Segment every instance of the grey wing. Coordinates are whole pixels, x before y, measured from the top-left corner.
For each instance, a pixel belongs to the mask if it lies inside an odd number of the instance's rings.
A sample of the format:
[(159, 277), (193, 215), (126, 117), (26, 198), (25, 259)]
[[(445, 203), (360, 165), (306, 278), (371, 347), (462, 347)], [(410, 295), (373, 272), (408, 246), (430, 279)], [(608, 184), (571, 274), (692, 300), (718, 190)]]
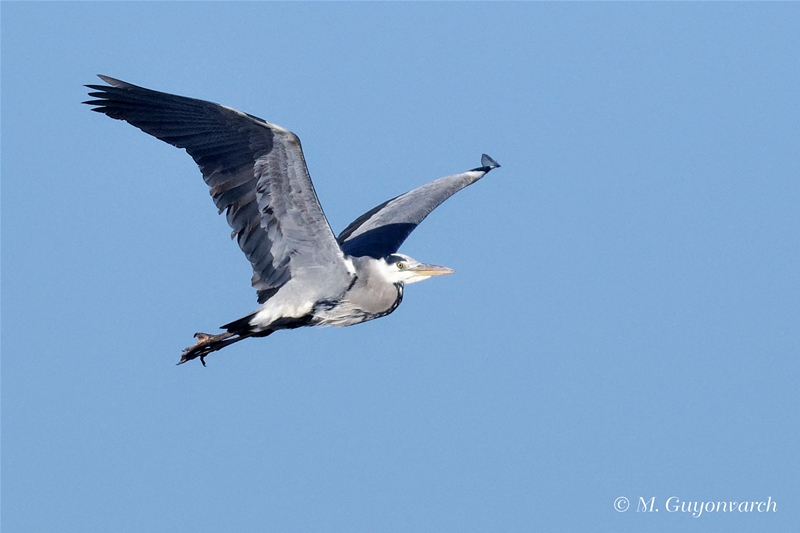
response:
[(258, 118), (215, 103), (150, 90), (104, 76), (99, 77), (111, 86), (89, 85), (91, 100), (84, 103), (94, 106), (93, 110), (127, 122), (147, 133), (174, 146), (185, 149), (198, 165), (219, 212), (226, 211), (226, 216), (240, 247), (253, 266), (252, 284), (257, 291), (259, 302), (263, 303), (292, 277), (318, 278), (322, 285), (324, 276), (334, 276), (339, 282), (348, 276), (343, 255), (325, 217), (308, 174), (299, 139), (291, 132)]
[(343, 251), (352, 256), (370, 256), (376, 258), (385, 257), (398, 251), (399, 247), (415, 228), (423, 221), (425, 217), (443, 202), (458, 191), (482, 178), (486, 173), (500, 165), (484, 153), (481, 160), (481, 166), (470, 171), (441, 178), (380, 204), (354, 221), (338, 236), (337, 240)]

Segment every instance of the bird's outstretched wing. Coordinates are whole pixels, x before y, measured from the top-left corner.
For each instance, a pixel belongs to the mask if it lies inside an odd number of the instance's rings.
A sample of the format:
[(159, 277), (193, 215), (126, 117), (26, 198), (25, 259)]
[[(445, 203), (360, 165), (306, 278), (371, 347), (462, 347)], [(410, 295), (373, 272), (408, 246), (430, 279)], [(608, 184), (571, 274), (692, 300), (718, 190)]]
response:
[(384, 257), (396, 252), (404, 241), (429, 213), (455, 193), (480, 179), (489, 171), (500, 166), (497, 162), (487, 155), (483, 153), (480, 167), (464, 173), (444, 177), (382, 203), (353, 221), (336, 239), (344, 252), (353, 256), (370, 256), (376, 258)]
[(258, 118), (215, 103), (149, 90), (105, 76), (99, 76), (109, 86), (89, 85), (93, 99), (84, 103), (94, 106), (93, 110), (124, 121), (161, 140), (187, 151), (198, 164), (219, 212), (226, 211), (227, 220), (240, 247), (253, 266), (252, 284), (257, 291), (259, 302), (263, 303), (290, 279), (302, 271), (327, 271), (316, 267), (326, 266), (330, 275), (346, 275), (344, 258), (320, 205), (306, 167), (299, 139), (291, 132)]

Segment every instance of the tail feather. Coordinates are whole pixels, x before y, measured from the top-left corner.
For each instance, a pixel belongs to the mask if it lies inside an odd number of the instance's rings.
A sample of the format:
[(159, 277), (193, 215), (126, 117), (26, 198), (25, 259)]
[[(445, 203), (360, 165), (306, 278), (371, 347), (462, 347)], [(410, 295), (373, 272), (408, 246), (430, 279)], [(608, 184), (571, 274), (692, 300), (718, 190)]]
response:
[(244, 317), (223, 325), (220, 329), (223, 329), (231, 333), (240, 334), (248, 332), (252, 332), (252, 327), (250, 323), (254, 317), (256, 313), (253, 313)]

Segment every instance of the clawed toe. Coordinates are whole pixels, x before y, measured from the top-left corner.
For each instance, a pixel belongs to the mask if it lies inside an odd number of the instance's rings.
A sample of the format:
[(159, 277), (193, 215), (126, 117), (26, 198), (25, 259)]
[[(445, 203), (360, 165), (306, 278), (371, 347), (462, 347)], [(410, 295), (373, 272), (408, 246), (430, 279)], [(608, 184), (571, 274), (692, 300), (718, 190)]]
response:
[(191, 360), (199, 357), (203, 366), (206, 366), (205, 357), (212, 352), (220, 349), (236, 340), (229, 340), (233, 335), (229, 332), (225, 332), (217, 335), (213, 335), (200, 332), (194, 334), (194, 336), (198, 340), (194, 345), (183, 350), (181, 355), (181, 359), (178, 364), (182, 364)]
[(181, 359), (178, 364), (182, 364), (200, 356), (201, 363), (206, 366), (204, 359), (206, 355), (210, 352), (209, 348), (214, 336), (206, 333), (198, 332), (193, 335), (198, 340), (194, 345), (183, 350), (181, 355)]

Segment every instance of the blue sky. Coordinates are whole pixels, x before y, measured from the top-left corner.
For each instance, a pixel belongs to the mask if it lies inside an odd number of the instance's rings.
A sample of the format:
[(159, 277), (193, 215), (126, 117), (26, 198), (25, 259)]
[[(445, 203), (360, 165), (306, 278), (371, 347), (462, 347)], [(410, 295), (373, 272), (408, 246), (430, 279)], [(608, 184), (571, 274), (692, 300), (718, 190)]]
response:
[[(799, 399), (800, 303), (800, 8), (797, 4), (231, 3), (2, 3), (2, 523), (4, 531), (792, 531), (800, 521)], [(455, 275), (407, 287), (404, 302), (392, 316), (355, 327), (296, 330), (237, 344), (199, 364), (174, 366), (194, 331), (210, 331), (255, 309), (249, 266), (216, 213), (196, 166), (185, 153), (79, 105), (98, 72), (155, 89), (225, 103), (290, 129), (300, 136), (319, 198), (336, 233), (373, 205), (433, 179), (475, 167), (485, 151), (503, 166), (445, 203), (420, 226), (400, 251), (457, 270)], [(665, 507), (670, 496), (683, 501), (776, 501), (776, 512), (686, 514)], [(635, 512), (640, 498), (655, 498), (656, 513)], [(626, 513), (613, 509), (620, 496), (632, 502)]]

